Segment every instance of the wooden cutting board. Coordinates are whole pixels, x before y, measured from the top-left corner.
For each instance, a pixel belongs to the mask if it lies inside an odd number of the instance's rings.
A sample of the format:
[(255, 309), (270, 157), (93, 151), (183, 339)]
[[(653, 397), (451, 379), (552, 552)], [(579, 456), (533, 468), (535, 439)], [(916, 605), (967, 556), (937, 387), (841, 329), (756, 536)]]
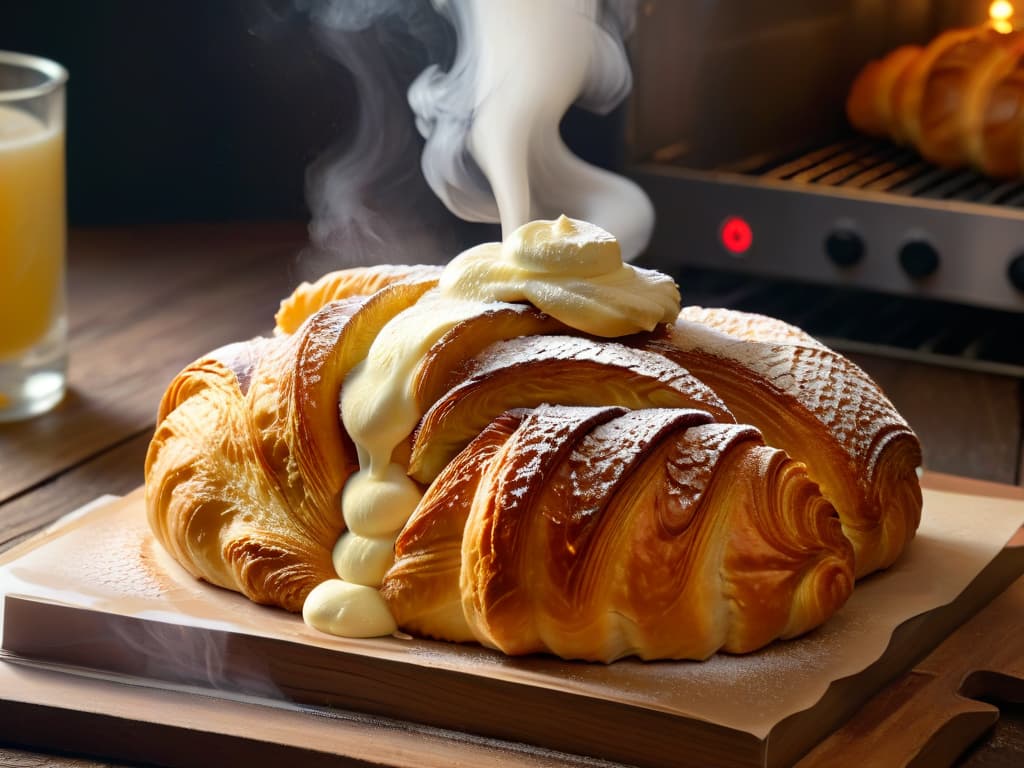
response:
[[(62, 526), (5, 557), (7, 574), (23, 581), (5, 603), (3, 648), (27, 661), (126, 675), (149, 686), (196, 686), (288, 704), (336, 708), (476, 734), (543, 749), (644, 766), (685, 765), (788, 765), (834, 730), (890, 680), (899, 675), (1024, 571), (1022, 550), (1006, 550), (991, 563), (986, 559), (953, 601), (904, 622), (877, 652), (859, 655), (869, 662), (849, 674), (832, 673), (822, 688), (807, 670), (839, 663), (851, 643), (862, 643), (876, 604), (892, 593), (923, 583), (909, 572), (930, 535), (926, 530), (901, 566), (858, 587), (858, 596), (882, 595), (857, 609), (856, 599), (818, 633), (745, 658), (720, 656), (702, 664), (620, 662), (609, 666), (568, 663), (546, 658), (508, 659), (480, 648), (397, 638), (362, 641), (328, 638), (305, 628), (294, 616), (253, 605), (233, 594), (196, 583), (156, 550), (146, 534), (138, 493)], [(924, 729), (924, 746), (950, 740), (949, 717), (966, 723), (956, 706), (936, 709)], [(984, 495), (955, 497), (966, 515), (980, 514), (992, 489)], [(800, 688), (810, 692), (809, 705), (796, 707), (785, 695)], [(969, 556), (956, 540), (944, 556), (949, 563)], [(288, 742), (298, 750), (307, 746), (300, 728)], [(982, 723), (977, 717), (953, 736), (975, 732)], [(918, 698), (916, 689), (896, 701), (901, 707)], [(1024, 518), (1019, 502), (1003, 509)], [(980, 490), (953, 481), (952, 490)], [(216, 718), (203, 727), (219, 731)]]
[(887, 686), (851, 719), (798, 763), (799, 768), (830, 768), (834, 766), (878, 766), (880, 752), (887, 766), (948, 767), (973, 743), (994, 726), (999, 717), (999, 708), (988, 701), (1015, 703), (1024, 702), (1024, 579), (1019, 579), (1001, 595), (951, 635), (923, 660)]
[[(884, 754), (884, 765), (896, 767), (942, 768), (951, 764), (998, 722), (1000, 714), (997, 703), (1024, 703), (1024, 578), (1020, 578), (942, 641), (940, 645), (909, 670), (895, 678), (834, 733), (798, 762), (798, 768), (823, 768), (878, 765), (880, 753)], [(1024, 499), (1024, 489), (934, 474), (929, 477), (930, 487), (984, 495), (996, 495), (1011, 499)], [(1012, 548), (1024, 548), (1024, 529), (1007, 544)], [(1017, 745), (1019, 753), (1024, 751), (1024, 745)]]

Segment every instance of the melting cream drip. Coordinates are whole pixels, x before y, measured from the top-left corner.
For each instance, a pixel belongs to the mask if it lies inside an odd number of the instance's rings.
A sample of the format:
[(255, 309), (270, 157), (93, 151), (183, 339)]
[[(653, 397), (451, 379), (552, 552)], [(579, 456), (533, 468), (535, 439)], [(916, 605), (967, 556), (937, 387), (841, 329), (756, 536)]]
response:
[(345, 379), (340, 402), (342, 422), (357, 448), (360, 469), (348, 480), (341, 499), (346, 529), (336, 544), (332, 558), (339, 578), (319, 584), (306, 599), (302, 612), (306, 623), (328, 633), (351, 637), (387, 636), (398, 628), (378, 588), (393, 562), (395, 540), (421, 499), (418, 486), (406, 475), (406, 467), (392, 461), (395, 450), (410, 435), (421, 417), (412, 391), (416, 372), (432, 345), (457, 324), (507, 302), (527, 301), (572, 327), (588, 333), (613, 337), (651, 329), (659, 322), (673, 321), (679, 310), (679, 295), (674, 283), (664, 275), (623, 264), (617, 240), (599, 227), (562, 216), (557, 221), (529, 221), (502, 243), (485, 244), (462, 253), (445, 268), (439, 286), (387, 323), (374, 341), (367, 356)]

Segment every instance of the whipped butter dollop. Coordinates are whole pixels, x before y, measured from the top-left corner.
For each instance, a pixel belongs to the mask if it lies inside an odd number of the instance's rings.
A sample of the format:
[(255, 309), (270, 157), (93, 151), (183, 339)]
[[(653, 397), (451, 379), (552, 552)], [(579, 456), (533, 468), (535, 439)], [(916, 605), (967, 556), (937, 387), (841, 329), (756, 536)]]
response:
[(357, 451), (359, 469), (345, 483), (341, 504), (346, 528), (331, 554), (338, 577), (318, 585), (307, 597), (302, 611), (306, 623), (325, 632), (350, 638), (392, 634), (398, 627), (378, 589), (394, 559), (394, 543), (421, 500), (421, 488), (407, 475), (407, 467), (391, 459), (422, 418), (413, 390), (417, 371), (434, 343), (459, 323), (512, 302), (528, 302), (567, 325), (590, 334), (612, 337), (653, 329), (656, 324), (676, 319), (681, 303), (675, 283), (665, 275), (624, 264), (617, 239), (597, 226), (563, 216), (554, 221), (533, 221), (520, 227), (502, 243), (486, 243), (460, 254), (444, 269), (438, 286), (389, 321), (376, 336), (366, 356), (345, 378), (339, 400), (340, 418)]
[(439, 285), (441, 292), (447, 295), (486, 301), (529, 302), (541, 310), (576, 329), (599, 336), (616, 337), (653, 329), (659, 322), (672, 322), (680, 310), (680, 296), (674, 281), (664, 274), (623, 263), (619, 243), (610, 233), (590, 223), (572, 219), (564, 215), (553, 221), (539, 220), (522, 225), (502, 243), (487, 243), (474, 247), (455, 258), (445, 269)]

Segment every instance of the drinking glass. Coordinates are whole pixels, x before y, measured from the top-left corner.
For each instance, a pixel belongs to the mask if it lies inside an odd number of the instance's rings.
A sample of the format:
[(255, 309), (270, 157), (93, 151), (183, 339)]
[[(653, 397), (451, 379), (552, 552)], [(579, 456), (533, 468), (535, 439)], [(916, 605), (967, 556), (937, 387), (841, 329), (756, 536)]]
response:
[(18, 420), (48, 411), (62, 399), (66, 384), (67, 354), (67, 325), (65, 291), (66, 233), (65, 170), (65, 98), (66, 70), (58, 64), (36, 56), (0, 51), (0, 421)]

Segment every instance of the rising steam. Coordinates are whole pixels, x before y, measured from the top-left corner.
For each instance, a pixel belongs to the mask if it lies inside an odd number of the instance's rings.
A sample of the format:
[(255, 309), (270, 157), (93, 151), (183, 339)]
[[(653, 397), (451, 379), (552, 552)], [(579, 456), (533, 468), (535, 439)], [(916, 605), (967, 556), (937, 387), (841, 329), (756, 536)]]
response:
[(532, 218), (553, 218), (562, 213), (599, 224), (619, 237), (626, 258), (633, 258), (647, 246), (653, 227), (653, 207), (643, 191), (631, 181), (585, 163), (568, 149), (558, 132), (561, 119), (573, 102), (593, 112), (607, 113), (623, 101), (633, 83), (623, 40), (632, 28), (636, 3), (623, 0), (517, 0), (503, 3), (492, 0), (436, 0), (436, 6), (457, 29), (458, 48), (454, 64), (446, 71), (431, 65), (413, 84), (408, 95), (420, 131), (427, 140), (421, 161), (424, 174), (434, 191), (455, 214), (469, 221), (500, 221), (505, 235)]
[(417, 161), (422, 144), (409, 110), (406, 95), (408, 85), (429, 62), (438, 60), (454, 45), (451, 29), (425, 0), (316, 0), (298, 3), (298, 11), (308, 14), (321, 46), (351, 73), (356, 91), (354, 131), (310, 165), (306, 177), (307, 199), (313, 216), (309, 231), (313, 242), (331, 255), (334, 267), (370, 263), (439, 263), (449, 258), (455, 248), (444, 210), (418, 172)]
[[(429, 189), (457, 216), (470, 222), (500, 222), (505, 234), (533, 218), (556, 218), (561, 213), (596, 223), (619, 237), (625, 258), (633, 258), (646, 247), (654, 225), (653, 207), (643, 191), (629, 180), (586, 163), (571, 152), (560, 136), (559, 124), (571, 104), (602, 114), (614, 109), (627, 95), (633, 82), (623, 41), (632, 29), (636, 0), (434, 0), (432, 7), (426, 0), (311, 0), (304, 3), (330, 53), (353, 72), (360, 111), (358, 124), (344, 151), (329, 152), (310, 168), (307, 178), (308, 199), (314, 216), (310, 231), (314, 242), (355, 261), (442, 261), (455, 253), (438, 239), (444, 217)], [(415, 170), (421, 143), (415, 127), (426, 141), (420, 160), (422, 178)]]

